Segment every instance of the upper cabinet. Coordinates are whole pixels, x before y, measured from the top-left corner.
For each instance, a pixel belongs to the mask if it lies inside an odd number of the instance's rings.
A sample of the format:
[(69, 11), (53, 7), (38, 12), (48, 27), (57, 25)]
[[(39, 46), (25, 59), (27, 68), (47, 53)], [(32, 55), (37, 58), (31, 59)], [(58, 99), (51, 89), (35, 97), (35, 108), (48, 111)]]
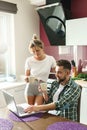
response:
[(66, 20), (66, 45), (87, 45), (87, 34), (86, 36), (87, 32), (87, 17), (85, 18), (81, 18), (69, 20)]
[(66, 45), (87, 45), (87, 36), (86, 38), (87, 30), (87, 5), (86, 7), (87, 3), (87, 0), (72, 0), (71, 3), (71, 9), (72, 19), (68, 20), (66, 20)]

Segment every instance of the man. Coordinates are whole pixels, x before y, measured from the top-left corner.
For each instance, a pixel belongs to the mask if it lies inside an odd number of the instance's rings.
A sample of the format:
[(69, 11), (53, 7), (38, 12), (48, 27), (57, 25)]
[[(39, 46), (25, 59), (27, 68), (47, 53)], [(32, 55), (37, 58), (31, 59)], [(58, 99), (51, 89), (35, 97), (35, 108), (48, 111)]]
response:
[(62, 60), (57, 61), (56, 66), (56, 74), (57, 80), (53, 82), (49, 91), (47, 92), (43, 92), (43, 96), (46, 103), (46, 104), (34, 106), (35, 105), (30, 106), (24, 110), (26, 111), (24, 112), (40, 111), (56, 110), (56, 115), (57, 115), (70, 119), (74, 121), (77, 121), (77, 110), (78, 100), (80, 96), (81, 92), (80, 86), (75, 83), (70, 76), (71, 72), (71, 65), (69, 61), (65, 60), (60, 59)]

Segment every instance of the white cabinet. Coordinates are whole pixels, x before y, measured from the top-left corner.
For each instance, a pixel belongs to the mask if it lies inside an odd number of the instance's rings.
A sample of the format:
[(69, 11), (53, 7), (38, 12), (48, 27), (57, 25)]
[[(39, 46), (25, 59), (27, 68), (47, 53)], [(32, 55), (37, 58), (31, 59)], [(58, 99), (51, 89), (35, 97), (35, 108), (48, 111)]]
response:
[(80, 114), (80, 123), (86, 124), (87, 126), (87, 87), (85, 88), (84, 86), (82, 89), (81, 99), (81, 103)]
[[(9, 84), (9, 85), (7, 85), (7, 87), (4, 87), (2, 89), (6, 90), (7, 92), (11, 93), (14, 97), (17, 104), (24, 103), (24, 102), (27, 102), (25, 101), (25, 97), (24, 97), (24, 90), (25, 90), (25, 86), (27, 85), (25, 83), (18, 83), (18, 84), (14, 84), (13, 82), (11, 85)], [(6, 106), (5, 100), (2, 92), (0, 88), (0, 107), (3, 107)], [(6, 86), (6, 83), (5, 86)], [(10, 87), (9, 86), (10, 86)]]
[(78, 80), (75, 82), (82, 86), (81, 98), (80, 111), (80, 123), (86, 124), (87, 126), (87, 81), (79, 80)]
[(87, 34), (86, 36), (87, 32), (87, 17), (83, 18), (80, 18), (76, 19), (66, 20), (66, 44), (67, 46), (72, 45), (87, 45)]

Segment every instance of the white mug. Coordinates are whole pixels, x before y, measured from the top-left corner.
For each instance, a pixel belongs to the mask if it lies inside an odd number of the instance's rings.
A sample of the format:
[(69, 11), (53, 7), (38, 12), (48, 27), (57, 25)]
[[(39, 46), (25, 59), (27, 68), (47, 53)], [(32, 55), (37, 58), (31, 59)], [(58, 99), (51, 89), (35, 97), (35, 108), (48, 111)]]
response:
[(47, 83), (40, 83), (40, 88), (41, 86), (42, 91), (47, 91)]

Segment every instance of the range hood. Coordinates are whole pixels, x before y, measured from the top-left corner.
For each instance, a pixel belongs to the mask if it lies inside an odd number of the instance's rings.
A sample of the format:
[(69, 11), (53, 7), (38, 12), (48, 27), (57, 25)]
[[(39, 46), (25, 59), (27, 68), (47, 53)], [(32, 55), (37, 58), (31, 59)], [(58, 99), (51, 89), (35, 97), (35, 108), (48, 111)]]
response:
[(51, 45), (65, 45), (65, 29), (66, 31), (65, 26), (65, 16), (63, 8), (62, 3), (58, 2), (56, 3), (50, 4), (40, 7), (36, 8), (37, 11), (40, 17), (40, 19), (43, 25), (48, 38)]

